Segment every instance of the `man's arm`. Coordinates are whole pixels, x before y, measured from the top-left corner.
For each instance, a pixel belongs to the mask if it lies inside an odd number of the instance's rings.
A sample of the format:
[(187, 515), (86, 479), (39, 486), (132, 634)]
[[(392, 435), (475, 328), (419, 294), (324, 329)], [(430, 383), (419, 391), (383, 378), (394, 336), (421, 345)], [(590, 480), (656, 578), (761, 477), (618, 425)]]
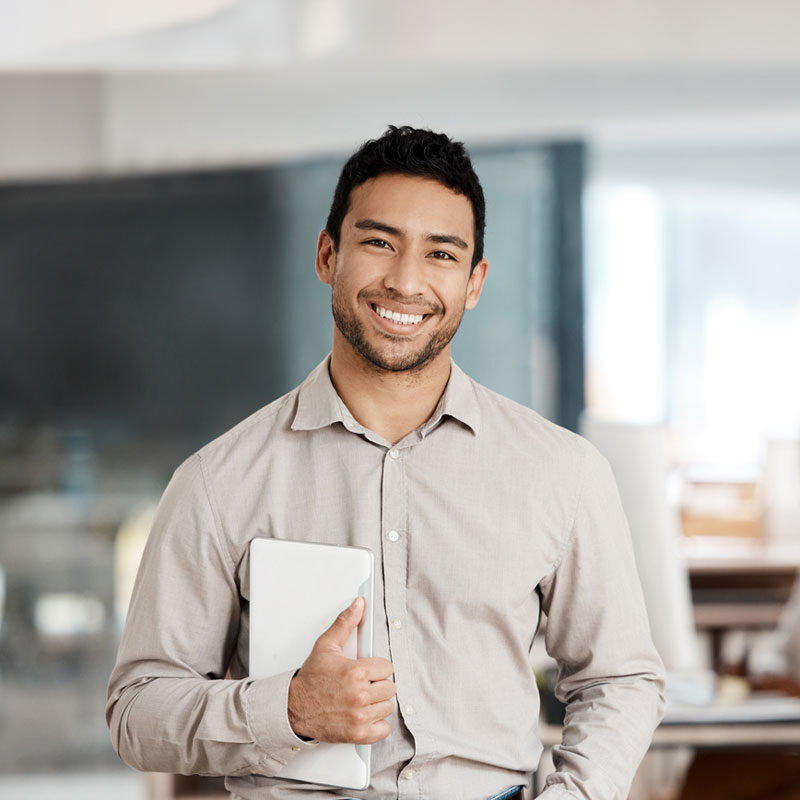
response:
[(287, 717), (287, 699), (292, 672), (261, 680), (224, 680), (240, 628), (240, 596), (232, 561), (210, 501), (200, 455), (195, 455), (177, 470), (160, 503), (136, 581), (116, 665), (110, 678), (106, 716), (115, 749), (126, 764), (141, 770), (217, 775), (276, 774), (297, 750), (315, 746), (296, 737)]
[(297, 751), (316, 745), (296, 735), (329, 742), (374, 743), (390, 733), (385, 717), (393, 711), (392, 663), (383, 658), (349, 659), (343, 655), (343, 644), (364, 615), (363, 598), (341, 613), (326, 632), (322, 633), (301, 669), (265, 679), (224, 680), (239, 634), (241, 598), (236, 580), (236, 565), (229, 552), (209, 495), (200, 457), (195, 456), (179, 468), (162, 498), (137, 577), (115, 668), (110, 679), (106, 715), (113, 743), (122, 760), (136, 769), (192, 774), (241, 775), (250, 774), (275, 775)]
[(595, 800), (625, 800), (635, 772), (650, 743), (654, 729), (663, 715), (664, 670), (652, 640), (626, 521), (610, 467), (594, 448), (587, 445), (581, 490), (571, 528), (553, 572), (542, 584), (543, 609), (547, 616), (545, 647), (560, 665), (556, 694), (567, 706), (562, 743), (552, 751), (557, 772), (550, 776), (541, 798), (591, 798)]

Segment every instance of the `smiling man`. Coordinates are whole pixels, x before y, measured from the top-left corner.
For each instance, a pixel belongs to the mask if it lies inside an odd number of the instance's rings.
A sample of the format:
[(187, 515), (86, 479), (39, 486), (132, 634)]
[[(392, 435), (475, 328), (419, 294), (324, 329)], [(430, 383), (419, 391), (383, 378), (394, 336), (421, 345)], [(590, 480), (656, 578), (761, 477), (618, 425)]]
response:
[[(341, 353), (348, 349), (339, 337), (344, 337), (358, 355), (382, 371), (415, 373), (435, 360), (445, 365), (444, 374), (449, 375), (449, 353), (442, 354), (459, 326), (465, 308), (473, 308), (478, 300), (488, 265), (485, 259), (471, 265), (472, 249), (463, 237), (472, 238), (473, 216), (469, 199), (432, 179), (385, 173), (353, 189), (350, 209), (341, 226), (337, 243), (327, 229), (319, 234), (317, 270), (321, 280), (332, 285), (332, 305), (334, 321), (334, 349)], [(364, 284), (355, 297), (347, 298), (348, 288), (356, 281)], [(403, 221), (403, 228), (387, 223), (386, 219)], [(374, 331), (374, 344), (367, 337), (367, 330)], [(426, 265), (421, 271), (416, 262)]]
[[(476, 307), (489, 269), (483, 253), (484, 195), (463, 145), (431, 131), (391, 127), (381, 138), (365, 143), (344, 166), (317, 249), (316, 272), (332, 288), (333, 351), (296, 390), (271, 403), (184, 462), (167, 488), (145, 551), (109, 692), (107, 715), (115, 748), (127, 763), (142, 770), (225, 775), (232, 797), (246, 800), (332, 798), (459, 800), (523, 797), (543, 749), (537, 735), (539, 700), (531, 665), (531, 647), (543, 612), (548, 616), (544, 643), (560, 667), (557, 695), (568, 704), (563, 737), (543, 799), (623, 800), (663, 710), (663, 669), (651, 641), (625, 521), (609, 466), (586, 441), (469, 379), (451, 360), (450, 343), (466, 310)], [(341, 647), (365, 612), (358, 598), (320, 636), (305, 662), (286, 674), (258, 680), (248, 678), (249, 544), (256, 535), (368, 547), (376, 559), (373, 659), (347, 659)], [(372, 784), (361, 793), (275, 778), (290, 759), (318, 741), (372, 743)]]
[(366, 180), (351, 191), (346, 216), (337, 221), (338, 208), (335, 200), (327, 228), (319, 234), (316, 267), (320, 279), (332, 286), (333, 340), (330, 373), (337, 392), (357, 420), (394, 443), (428, 419), (438, 402), (450, 375), (450, 342), (458, 328), (465, 310), (476, 306), (489, 267), (485, 258), (474, 259), (474, 217), (470, 199), (432, 178), (385, 172)]

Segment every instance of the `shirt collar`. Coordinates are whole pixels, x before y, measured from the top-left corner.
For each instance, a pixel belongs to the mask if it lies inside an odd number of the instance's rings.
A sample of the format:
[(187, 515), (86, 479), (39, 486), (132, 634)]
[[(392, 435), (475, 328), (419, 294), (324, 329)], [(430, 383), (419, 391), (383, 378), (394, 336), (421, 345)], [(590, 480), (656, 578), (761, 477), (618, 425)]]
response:
[[(292, 430), (313, 430), (328, 426), (336, 422), (355, 422), (336, 392), (330, 378), (329, 368), (330, 353), (309, 375), (299, 388), (297, 409), (291, 426)], [(425, 434), (438, 425), (445, 416), (453, 417), (467, 426), (477, 435), (480, 423), (480, 409), (473, 382), (451, 359), (451, 373), (444, 392), (433, 414), (420, 428)]]
[(471, 429), (474, 434), (478, 433), (480, 425), (480, 409), (473, 382), (451, 359), (451, 373), (443, 394), (434, 412), (421, 428), (425, 434), (438, 425), (445, 416), (449, 416), (461, 422)]
[(342, 410), (343, 404), (340, 400), (331, 382), (329, 370), (330, 358), (330, 353), (309, 375), (299, 388), (297, 408), (291, 427), (294, 430), (313, 430), (328, 426), (336, 422), (344, 422)]

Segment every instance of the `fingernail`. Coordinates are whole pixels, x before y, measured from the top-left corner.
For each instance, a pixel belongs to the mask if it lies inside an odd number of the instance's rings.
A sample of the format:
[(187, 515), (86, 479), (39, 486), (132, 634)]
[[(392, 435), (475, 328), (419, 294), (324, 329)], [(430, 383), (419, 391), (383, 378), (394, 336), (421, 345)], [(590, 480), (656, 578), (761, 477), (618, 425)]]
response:
[(359, 602), (360, 597), (356, 597), (349, 608), (354, 611)]

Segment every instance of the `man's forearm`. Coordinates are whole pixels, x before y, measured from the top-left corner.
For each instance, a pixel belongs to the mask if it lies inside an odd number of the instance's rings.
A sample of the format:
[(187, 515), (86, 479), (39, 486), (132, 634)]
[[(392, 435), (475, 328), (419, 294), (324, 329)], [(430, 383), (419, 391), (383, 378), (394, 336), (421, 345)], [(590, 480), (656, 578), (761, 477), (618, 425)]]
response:
[(547, 615), (546, 648), (559, 664), (560, 672), (555, 694), (567, 705), (562, 744), (552, 750), (557, 772), (548, 778), (549, 785), (582, 800), (625, 800), (629, 786), (663, 713), (664, 668), (651, 636), (626, 519), (609, 464), (592, 448), (587, 448), (584, 479), (571, 530), (553, 573), (541, 583), (544, 611)]
[(295, 736), (288, 724), (285, 704), (291, 672), (264, 680), (208, 680), (201, 678), (155, 678), (136, 681), (111, 693), (106, 712), (113, 745), (124, 762), (135, 769), (188, 774), (227, 775), (276, 774), (297, 751), (310, 746)]
[(660, 676), (654, 674), (624, 677), (593, 684), (569, 697), (562, 736), (562, 744), (553, 748), (553, 759), (557, 771), (547, 778), (547, 790), (540, 796), (554, 799), (562, 796), (598, 800), (625, 800), (636, 771), (651, 742), (653, 732), (664, 712), (663, 686)]

